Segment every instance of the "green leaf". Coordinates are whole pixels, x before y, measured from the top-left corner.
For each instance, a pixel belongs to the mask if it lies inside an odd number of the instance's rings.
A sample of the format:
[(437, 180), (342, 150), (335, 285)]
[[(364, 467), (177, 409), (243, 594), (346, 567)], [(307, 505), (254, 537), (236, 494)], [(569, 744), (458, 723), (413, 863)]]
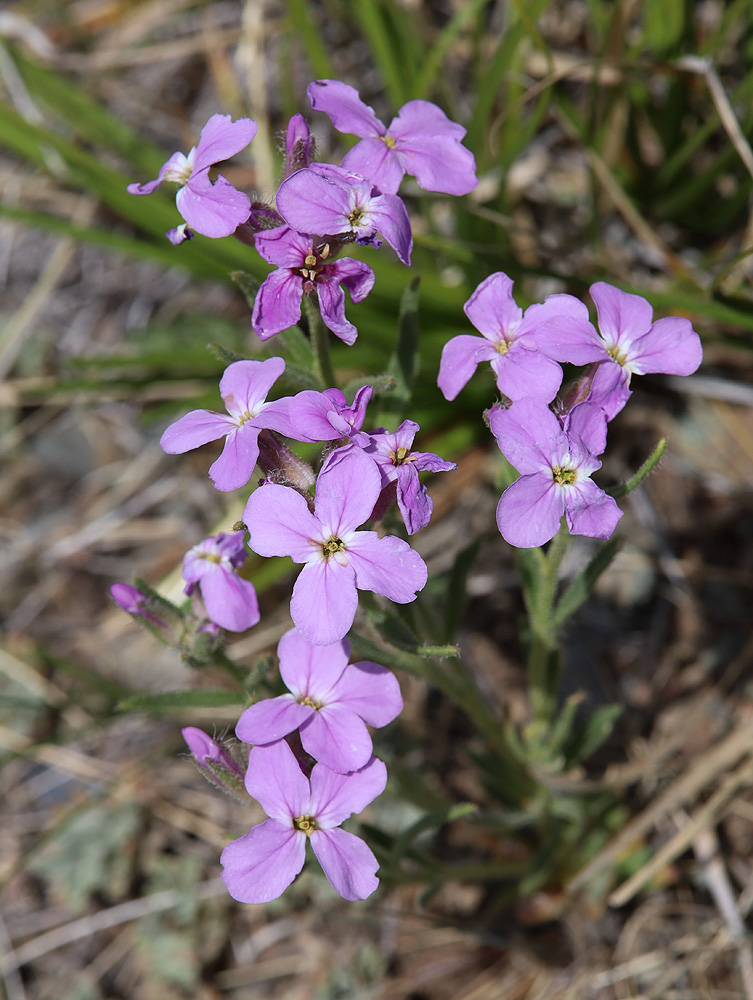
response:
[(651, 472), (661, 459), (666, 449), (667, 443), (666, 438), (661, 438), (655, 447), (653, 452), (632, 477), (624, 483), (607, 491), (614, 498), (618, 499), (628, 494), (637, 488)]
[(619, 536), (611, 536), (597, 551), (586, 566), (578, 573), (565, 590), (556, 605), (553, 614), (553, 633), (556, 634), (570, 617), (590, 595), (599, 577), (609, 566), (619, 551), (623, 543), (623, 539)]
[(674, 48), (681, 38), (685, 27), (685, 0), (661, 0), (661, 3), (647, 3), (643, 11), (644, 27), (644, 37), (650, 48), (658, 55), (664, 55), (669, 50)]
[(286, 0), (289, 23), (302, 42), (308, 59), (314, 74), (318, 78), (331, 79), (337, 76), (330, 60), (326, 46), (320, 34), (319, 29), (314, 20), (312, 5), (306, 0)]
[(609, 737), (616, 721), (622, 713), (623, 707), (619, 705), (608, 705), (597, 709), (587, 720), (570, 744), (566, 747), (565, 752), (570, 767), (585, 760), (599, 748)]
[(120, 711), (143, 711), (151, 714), (162, 715), (186, 709), (214, 708), (235, 705), (246, 705), (247, 697), (243, 692), (217, 689), (200, 689), (135, 695), (125, 699), (117, 706)]

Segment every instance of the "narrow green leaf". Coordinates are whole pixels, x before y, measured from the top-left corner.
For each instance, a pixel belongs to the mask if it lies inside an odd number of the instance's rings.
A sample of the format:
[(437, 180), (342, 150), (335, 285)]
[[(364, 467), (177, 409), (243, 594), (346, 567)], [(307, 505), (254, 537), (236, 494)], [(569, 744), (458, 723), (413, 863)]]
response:
[(405, 83), (405, 67), (401, 65), (397, 53), (398, 47), (386, 27), (382, 6), (374, 0), (358, 0), (354, 7), (354, 12), (362, 30), (363, 35), (371, 50), (374, 60), (381, 72), (391, 101), (396, 109), (402, 106), (408, 98)]
[(152, 714), (160, 715), (191, 708), (195, 709), (223, 707), (233, 705), (245, 705), (247, 698), (244, 692), (214, 689), (201, 689), (136, 695), (125, 699), (117, 706), (120, 711), (142, 711)]
[(585, 760), (599, 748), (609, 737), (616, 721), (622, 713), (623, 709), (622, 705), (607, 705), (595, 710), (566, 749), (566, 756), (570, 766), (576, 765)]
[(289, 23), (291, 27), (301, 40), (315, 77), (326, 79), (331, 79), (337, 76), (330, 61), (326, 46), (321, 38), (319, 28), (315, 22), (313, 15), (313, 6), (306, 0), (286, 0)]
[(666, 438), (661, 438), (657, 444), (652, 453), (631, 478), (624, 483), (607, 491), (612, 496), (617, 499), (622, 497), (628, 494), (638, 487), (652, 471), (661, 459), (666, 449), (667, 443)]
[(488, 4), (489, 0), (470, 0), (462, 4), (444, 27), (439, 35), (435, 40), (421, 69), (414, 89), (416, 98), (425, 98), (429, 96), (431, 88), (442, 67), (444, 61), (452, 46), (468, 23)]
[(611, 563), (621, 548), (623, 541), (621, 537), (615, 535), (603, 544), (584, 568), (571, 582), (565, 590), (555, 607), (552, 620), (552, 629), (555, 634), (590, 595), (598, 579)]

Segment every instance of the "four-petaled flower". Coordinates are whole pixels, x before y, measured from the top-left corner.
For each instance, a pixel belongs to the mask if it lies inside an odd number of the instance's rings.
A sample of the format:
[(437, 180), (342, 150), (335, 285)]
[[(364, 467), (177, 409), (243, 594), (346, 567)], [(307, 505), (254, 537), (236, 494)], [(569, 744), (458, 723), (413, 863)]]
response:
[(243, 518), (249, 530), (249, 545), (262, 556), (289, 556), (296, 562), (305, 564), (294, 586), (291, 603), (291, 615), (294, 623), (306, 640), (317, 645), (330, 645), (344, 637), (353, 623), (358, 601), (357, 589), (373, 591), (401, 604), (412, 602), (427, 582), (427, 568), (420, 556), (403, 540), (393, 536), (380, 537), (375, 531), (357, 531), (358, 526), (369, 520), (381, 490), (381, 476), (375, 463), (362, 452), (344, 449), (332, 452), (318, 476), (314, 514), (302, 495), (291, 488), (272, 484), (261, 485), (250, 497)]
[(392, 482), (396, 482), (396, 499), (408, 533), (412, 534), (429, 523), (433, 508), (433, 502), (425, 487), (419, 480), (418, 471), (442, 472), (458, 468), (455, 463), (441, 459), (437, 454), (410, 450), (419, 425), (411, 420), (405, 420), (395, 432), (391, 433), (381, 429), (372, 433), (359, 435), (357, 443), (376, 463), (382, 476), (382, 485), (384, 489)]
[(306, 640), (293, 628), (281, 638), (277, 651), (281, 677), (291, 693), (257, 702), (245, 710), (236, 727), (236, 736), (248, 744), (267, 744), (275, 742), (300, 727), (300, 737), (304, 750), (322, 764), (340, 773), (355, 771), (365, 766), (372, 755), (373, 744), (365, 724), (381, 727), (394, 720), (402, 710), (403, 704), (398, 683), (391, 671), (371, 661), (348, 664), (350, 645), (345, 639), (328, 646), (314, 646)]
[(342, 166), (370, 179), (382, 192), (395, 194), (405, 173), (413, 175), (420, 186), (426, 190), (464, 196), (477, 186), (474, 155), (460, 143), (466, 132), (465, 128), (449, 119), (439, 107), (425, 100), (412, 100), (404, 104), (388, 128), (377, 118), (372, 108), (364, 103), (354, 88), (338, 81), (318, 80), (309, 84), (308, 93), (312, 108), (326, 113), (338, 131), (358, 135), (362, 140), (347, 153), (342, 162)]
[[(238, 191), (220, 174), (213, 184), (208, 175), (211, 166), (229, 158), (245, 148), (256, 135), (257, 127), (253, 120), (244, 117), (232, 123), (229, 115), (214, 114), (202, 129), (199, 143), (186, 154), (177, 151), (163, 164), (156, 179), (143, 184), (133, 183), (126, 188), (131, 195), (146, 195), (151, 193), (167, 180), (181, 185), (176, 195), (176, 206), (190, 228), (208, 237), (217, 238), (231, 235), (250, 215), (250, 201), (247, 195)], [(179, 242), (188, 237), (184, 229), (170, 230), (172, 242)]]
[(342, 286), (348, 289), (354, 302), (360, 302), (368, 295), (374, 284), (374, 273), (366, 263), (349, 258), (331, 259), (330, 244), (317, 237), (312, 237), (283, 226), (258, 233), (255, 238), (256, 249), (264, 259), (278, 267), (263, 282), (255, 299), (251, 324), (262, 341), (293, 326), (300, 318), (303, 295), (316, 292), (320, 312), (327, 327), (349, 346), (357, 339), (357, 329), (346, 319), (344, 311), (345, 298)]
[(397, 195), (379, 193), (372, 181), (338, 167), (326, 164), (314, 164), (310, 168), (298, 171), (282, 182), (276, 196), (277, 209), (288, 225), (299, 232), (331, 236), (348, 236), (363, 244), (378, 244), (377, 234), (381, 235), (394, 250), (402, 263), (409, 265), (412, 243), (410, 221), (404, 203)]
[(286, 742), (280, 741), (267, 747), (257, 746), (251, 750), (246, 780), (247, 792), (261, 804), (269, 818), (242, 837), (228, 844), (220, 857), (224, 868), (222, 877), (231, 895), (243, 903), (263, 903), (279, 897), (302, 869), (308, 840), (328, 880), (341, 896), (349, 900), (365, 899), (377, 888), (378, 862), (364, 840), (338, 828), (351, 815), (362, 810), (385, 789), (387, 775), (385, 765), (374, 757), (361, 770), (342, 775), (319, 763), (312, 770), (310, 780), (306, 778)]
[(582, 405), (572, 410), (566, 431), (554, 414), (541, 400), (525, 399), (514, 403), (509, 409), (495, 408), (491, 411), (490, 427), (503, 454), (522, 475), (504, 491), (497, 507), (497, 523), (502, 536), (511, 544), (522, 548), (539, 546), (551, 539), (558, 531), (564, 513), (571, 533), (606, 539), (610, 537), (622, 513), (614, 500), (593, 483), (590, 477), (602, 464), (595, 456), (604, 450), (606, 435), (606, 419), (600, 406)]
[(191, 594), (198, 584), (208, 617), (217, 625), (229, 631), (241, 632), (256, 624), (260, 617), (255, 590), (252, 584), (238, 575), (237, 571), (247, 556), (243, 530), (232, 534), (223, 533), (209, 537), (187, 552), (184, 558), (182, 574), (187, 583), (186, 593)]
[(555, 317), (548, 317), (536, 335), (536, 346), (551, 358), (580, 365), (602, 362), (593, 379), (590, 400), (600, 403), (610, 421), (623, 407), (630, 395), (631, 374), (661, 373), (687, 376), (696, 371), (702, 360), (702, 342), (689, 321), (682, 317), (665, 317), (653, 322), (653, 310), (647, 299), (599, 281), (590, 287), (590, 293), (596, 305), (599, 329), (590, 323), (587, 306), (572, 296), (558, 296), (560, 300), (570, 299), (570, 308)]
[(181, 454), (223, 437), (227, 438), (222, 453), (210, 468), (209, 473), (215, 487), (223, 492), (243, 487), (251, 476), (259, 455), (258, 437), (261, 429), (267, 428), (288, 435), (290, 430), (287, 412), (287, 399), (265, 402), (268, 393), (285, 368), (285, 360), (275, 357), (264, 361), (243, 360), (234, 362), (227, 367), (220, 381), (220, 393), (227, 410), (227, 415), (201, 409), (189, 412), (167, 428), (160, 439), (161, 446), (167, 454)]
[(449, 340), (442, 352), (437, 382), (446, 399), (453, 400), (469, 380), (480, 362), (490, 360), (499, 390), (512, 400), (530, 397), (549, 402), (554, 398), (562, 379), (562, 368), (539, 350), (533, 336), (540, 325), (550, 317), (573, 311), (572, 302), (578, 302), (568, 295), (552, 295), (542, 304), (534, 304), (524, 312), (514, 301), (512, 295), (513, 282), (504, 272), (496, 272), (482, 282), (464, 305), (465, 313), (483, 337), (463, 334)]

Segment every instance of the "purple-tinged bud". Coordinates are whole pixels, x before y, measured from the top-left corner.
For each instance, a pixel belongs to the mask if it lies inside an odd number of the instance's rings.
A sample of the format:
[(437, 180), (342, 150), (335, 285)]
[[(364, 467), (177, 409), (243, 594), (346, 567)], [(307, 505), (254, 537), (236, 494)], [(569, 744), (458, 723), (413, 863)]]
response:
[(592, 384), (600, 363), (598, 362), (589, 366), (581, 377), (567, 386), (565, 392), (555, 401), (553, 409), (562, 424), (565, 418), (575, 406), (587, 400), (591, 394)]
[(285, 162), (283, 172), (283, 180), (300, 169), (309, 167), (313, 161), (315, 152), (315, 141), (305, 120), (301, 114), (295, 114), (291, 118), (287, 129), (285, 143)]
[(255, 235), (259, 232), (274, 229), (284, 224), (284, 221), (274, 208), (261, 201), (252, 202), (248, 219), (237, 227), (233, 235), (241, 242), (248, 246), (255, 247)]
[(122, 583), (111, 584), (110, 592), (112, 597), (121, 609), (133, 616), (145, 619), (158, 628), (167, 630), (167, 624), (149, 610), (150, 598), (135, 587)]
[[(202, 774), (209, 782), (242, 802), (247, 798), (244, 788), (244, 768), (221, 742), (213, 739), (198, 727), (186, 727), (182, 729), (182, 734), (195, 763)], [(244, 753), (239, 745), (237, 753)]]
[(280, 440), (274, 432), (265, 429), (260, 432), (258, 440), (259, 448), (259, 456), (258, 463), (265, 471), (267, 475), (267, 481), (294, 488), (306, 495), (315, 482), (316, 476), (311, 465), (289, 450)]

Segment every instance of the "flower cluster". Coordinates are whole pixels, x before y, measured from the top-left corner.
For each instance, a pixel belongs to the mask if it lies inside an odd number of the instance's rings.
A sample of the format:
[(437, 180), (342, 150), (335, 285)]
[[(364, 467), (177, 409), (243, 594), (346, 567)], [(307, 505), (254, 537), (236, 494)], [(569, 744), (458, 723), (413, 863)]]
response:
[(412, 247), (411, 225), (405, 205), (397, 193), (403, 176), (410, 173), (425, 190), (457, 195), (469, 193), (477, 184), (473, 154), (461, 144), (466, 130), (429, 101), (412, 100), (402, 107), (387, 129), (354, 88), (334, 80), (317, 80), (307, 88), (312, 109), (326, 113), (337, 129), (361, 137), (339, 165), (314, 162), (314, 143), (305, 119), (298, 113), (290, 120), (285, 139), (285, 167), (274, 205), (251, 201), (219, 175), (213, 183), (209, 178), (209, 168), (239, 152), (252, 142), (257, 125), (247, 118), (232, 122), (229, 116), (214, 115), (204, 127), (198, 145), (185, 155), (177, 151), (164, 163), (156, 180), (127, 186), (130, 194), (151, 194), (164, 180), (179, 183), (176, 205), (185, 222), (167, 235), (176, 244), (192, 236), (192, 230), (214, 238), (235, 234), (245, 242), (253, 242), (261, 257), (276, 268), (264, 281), (256, 297), (252, 317), (252, 328), (263, 341), (293, 326), (300, 319), (303, 296), (315, 297), (325, 325), (348, 345), (354, 343), (358, 331), (345, 317), (345, 288), (355, 303), (361, 302), (374, 286), (374, 273), (366, 263), (339, 255), (348, 244), (379, 246), (385, 240), (401, 262), (409, 266)]
[[(386, 786), (386, 766), (374, 757), (368, 726), (383, 727), (398, 715), (403, 705), (396, 677), (376, 662), (349, 663), (348, 634), (357, 612), (359, 590), (369, 590), (399, 604), (412, 603), (428, 581), (426, 564), (405, 539), (373, 528), (395, 502), (410, 536), (430, 521), (433, 505), (418, 472), (451, 470), (455, 464), (412, 446), (420, 425), (408, 419), (395, 431), (363, 429), (374, 387), (363, 384), (351, 401), (336, 387), (270, 400), (266, 399), (287, 366), (282, 358), (236, 361), (227, 367), (219, 383), (225, 413), (194, 409), (170, 425), (160, 439), (166, 454), (182, 454), (222, 438), (223, 449), (208, 471), (215, 488), (225, 492), (246, 486), (258, 465), (264, 474), (244, 508), (243, 529), (206, 538), (185, 555), (182, 571), (192, 608), (183, 614), (183, 647), (190, 647), (189, 663), (205, 662), (196, 651), (203, 641), (216, 650), (224, 631), (241, 632), (260, 621), (255, 587), (240, 574), (249, 549), (262, 556), (289, 556), (303, 567), (293, 588), (290, 610), (294, 626), (277, 647), (281, 674), (289, 693), (252, 704), (242, 715), (235, 732), (246, 755), (190, 726), (182, 731), (197, 766), (210, 781), (236, 796), (246, 791), (262, 805), (270, 818), (223, 851), (224, 880), (234, 898), (261, 903), (279, 895), (301, 871), (308, 840), (330, 883), (347, 899), (365, 899), (377, 886), (377, 860), (364, 842), (339, 828), (342, 821), (371, 802)], [(339, 255), (347, 245), (389, 245), (403, 264), (410, 265), (412, 238), (408, 212), (397, 191), (405, 172), (430, 191), (465, 194), (476, 185), (474, 156), (460, 143), (466, 131), (426, 101), (409, 101), (387, 129), (350, 86), (322, 79), (308, 88), (312, 107), (328, 114), (337, 128), (362, 137), (340, 165), (313, 162), (314, 144), (303, 116), (294, 115), (286, 132), (283, 176), (273, 205), (251, 200), (220, 176), (210, 181), (210, 167), (242, 150), (256, 134), (254, 122), (213, 115), (190, 154), (173, 153), (153, 182), (128, 187), (132, 194), (148, 194), (166, 180), (180, 184), (175, 204), (186, 222), (167, 235), (176, 245), (196, 233), (214, 237), (234, 234), (274, 267), (258, 291), (252, 313), (253, 329), (262, 342), (299, 322), (305, 297), (311, 298), (327, 328), (348, 345), (358, 334), (345, 315), (345, 288), (357, 304), (374, 286), (374, 273), (366, 263)], [(119, 584), (112, 591), (121, 607), (158, 630), (163, 624), (150, 601), (137, 589)], [(291, 451), (284, 439), (324, 445), (319, 473)]]
[[(519, 547), (540, 546), (556, 535), (564, 514), (570, 533), (605, 539), (611, 535), (622, 514), (615, 501), (594, 483), (590, 476), (602, 466), (598, 457), (606, 448), (607, 424), (622, 410), (631, 394), (631, 375), (649, 373), (692, 374), (703, 358), (700, 339), (687, 319), (671, 316), (653, 322), (652, 308), (646, 300), (600, 281), (590, 287), (600, 327), (592, 325), (586, 305), (571, 295), (555, 294), (523, 311), (512, 298), (512, 280), (500, 271), (485, 279), (465, 304), (465, 313), (482, 336), (458, 335), (443, 347), (437, 384), (448, 401), (454, 399), (472, 376), (479, 362), (490, 360), (498, 388), (508, 402), (490, 409), (490, 426), (501, 452), (521, 475), (504, 491), (497, 508), (497, 527), (508, 542)], [(589, 366), (583, 378), (550, 409), (564, 377), (559, 362)]]

